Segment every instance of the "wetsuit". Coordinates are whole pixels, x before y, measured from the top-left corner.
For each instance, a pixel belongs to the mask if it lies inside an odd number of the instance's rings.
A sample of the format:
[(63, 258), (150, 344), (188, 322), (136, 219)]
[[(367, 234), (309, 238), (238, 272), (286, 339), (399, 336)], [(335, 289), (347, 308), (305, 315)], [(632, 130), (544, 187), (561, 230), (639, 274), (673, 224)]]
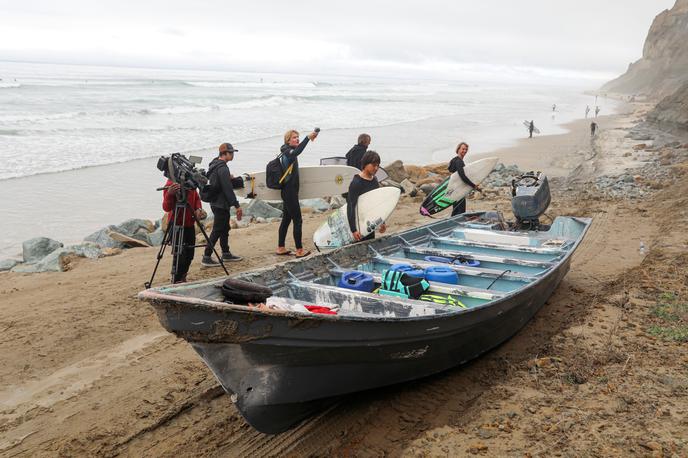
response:
[(347, 166), (355, 167), (360, 170), (362, 169), (361, 164), (361, 160), (363, 156), (367, 149), (366, 145), (357, 144), (352, 147), (346, 155), (347, 161)]
[[(352, 233), (357, 231), (356, 216), (356, 212), (358, 200), (361, 195), (380, 187), (379, 183), (376, 177), (371, 180), (367, 180), (358, 175), (355, 175), (350, 184), (347, 199), (347, 219)], [(360, 241), (374, 239), (375, 233), (373, 232)]]
[[(470, 186), (475, 190), (476, 186), (465, 174), (464, 168), (465, 164), (462, 158), (457, 155), (449, 162), (448, 170), (452, 173), (456, 172), (464, 183)], [(451, 217), (459, 214), (465, 213), (466, 209), (466, 199), (462, 198), (461, 200), (454, 203), (452, 212)]]
[(302, 218), (299, 200), (299, 178), (298, 157), (304, 149), (309, 141), (309, 137), (305, 137), (297, 147), (293, 148), (287, 144), (282, 145), (281, 150), (281, 159), (282, 167), (285, 172), (292, 163), (293, 165), (292, 172), (285, 179), (281, 191), (281, 195), (283, 202), (283, 217), (278, 232), (278, 247), (285, 247), (287, 230), (289, 226), (293, 221), (293, 233), (296, 249), (302, 249)]

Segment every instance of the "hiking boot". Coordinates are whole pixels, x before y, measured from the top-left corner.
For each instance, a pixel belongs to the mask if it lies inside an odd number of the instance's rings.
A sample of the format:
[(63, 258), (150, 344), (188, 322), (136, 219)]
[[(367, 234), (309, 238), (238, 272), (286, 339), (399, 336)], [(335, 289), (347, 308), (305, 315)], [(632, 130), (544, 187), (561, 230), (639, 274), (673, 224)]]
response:
[(212, 256), (203, 256), (201, 261), (201, 265), (204, 267), (220, 267), (221, 265), (220, 263), (212, 258)]
[(240, 261), (244, 258), (242, 257), (233, 255), (231, 252), (227, 252), (222, 254), (222, 261), (225, 262), (236, 262)]

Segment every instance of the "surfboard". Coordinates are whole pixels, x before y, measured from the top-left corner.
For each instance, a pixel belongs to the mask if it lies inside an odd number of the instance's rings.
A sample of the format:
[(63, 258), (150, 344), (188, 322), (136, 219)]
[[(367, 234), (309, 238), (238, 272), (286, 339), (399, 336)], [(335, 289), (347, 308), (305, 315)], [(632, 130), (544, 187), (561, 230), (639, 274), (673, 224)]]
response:
[[(335, 156), (337, 157), (329, 157), (320, 159), (320, 165), (346, 165), (347, 161), (346, 157)], [(379, 182), (386, 180), (389, 176), (385, 169), (381, 167), (379, 167), (375, 175)]]
[[(461, 199), (471, 192), (472, 188), (461, 180), (458, 173), (454, 172), (434, 189), (426, 198), (421, 205), (420, 209), (420, 213), (425, 216), (429, 216), (437, 213), (445, 209)], [(490, 173), (494, 168), (498, 162), (498, 158), (493, 157), (489, 157), (467, 164), (464, 169), (466, 176), (476, 185), (481, 183)]]
[[(372, 233), (390, 216), (397, 204), (401, 194), (400, 190), (395, 187), (382, 187), (359, 196), (357, 207), (357, 228), (363, 237)], [(347, 205), (344, 205), (329, 215), (327, 219), (314, 233), (313, 240), (317, 248), (322, 251), (335, 249), (355, 242), (347, 218)]]
[[(528, 129), (529, 131), (530, 125), (530, 121), (524, 120), (524, 122), (523, 123), (527, 130)], [(539, 129), (536, 127), (535, 126), (533, 132), (537, 134), (539, 134), (541, 133)]]
[[(299, 166), (299, 199), (307, 199), (340, 195), (347, 192), (354, 175), (359, 173), (358, 169), (344, 165), (329, 165), (325, 166)], [(235, 190), (238, 196), (246, 198), (258, 198), (265, 201), (281, 201), (281, 191), (267, 187), (265, 170), (243, 174), (244, 188)]]

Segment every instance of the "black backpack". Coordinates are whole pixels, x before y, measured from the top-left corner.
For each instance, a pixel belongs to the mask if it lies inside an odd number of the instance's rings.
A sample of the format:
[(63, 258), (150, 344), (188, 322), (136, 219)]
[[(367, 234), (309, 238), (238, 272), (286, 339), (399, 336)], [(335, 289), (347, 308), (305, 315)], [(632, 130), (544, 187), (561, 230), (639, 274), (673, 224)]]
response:
[(269, 162), (266, 167), (266, 186), (271, 189), (276, 189), (278, 190), (283, 188), (285, 180), (292, 172), (294, 165), (293, 161), (285, 170), (283, 167), (281, 161), (282, 153), (274, 159)]
[(202, 188), (199, 193), (200, 197), (203, 202), (212, 203), (218, 195), (220, 190), (219, 183), (213, 181), (213, 176), (217, 176), (215, 172), (218, 168), (214, 168), (213, 170), (206, 173), (206, 177), (209, 181), (207, 185)]

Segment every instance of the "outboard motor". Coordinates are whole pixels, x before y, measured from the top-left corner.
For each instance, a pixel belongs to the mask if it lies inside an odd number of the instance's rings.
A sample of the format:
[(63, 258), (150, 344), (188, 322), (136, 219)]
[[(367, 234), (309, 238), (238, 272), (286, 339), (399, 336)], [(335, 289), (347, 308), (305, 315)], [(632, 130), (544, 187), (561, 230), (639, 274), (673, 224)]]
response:
[(538, 230), (542, 227), (538, 219), (547, 209), (551, 201), (551, 196), (547, 178), (542, 172), (533, 172), (531, 171), (513, 179), (512, 182), (512, 208), (516, 221), (516, 229), (521, 230)]

